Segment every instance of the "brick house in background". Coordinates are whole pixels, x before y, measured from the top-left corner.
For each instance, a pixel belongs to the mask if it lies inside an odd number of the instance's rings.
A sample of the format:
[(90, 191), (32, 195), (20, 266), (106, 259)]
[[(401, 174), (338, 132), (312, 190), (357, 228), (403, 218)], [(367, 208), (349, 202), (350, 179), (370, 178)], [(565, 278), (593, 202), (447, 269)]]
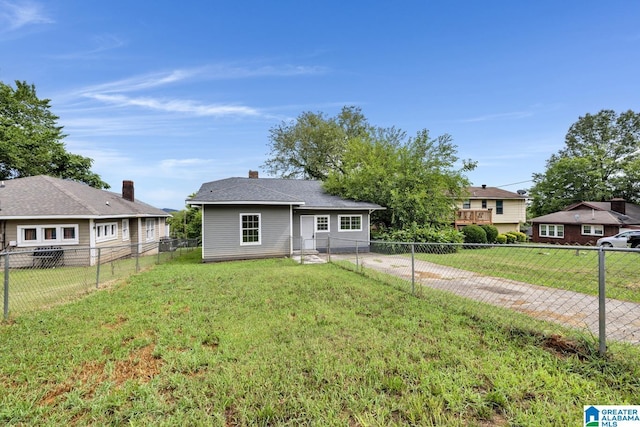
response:
[(640, 229), (640, 206), (618, 198), (605, 202), (598, 202), (586, 201), (573, 204), (563, 210), (538, 217), (532, 219), (532, 241), (540, 243), (566, 244), (594, 245), (600, 237), (610, 236), (626, 230)]

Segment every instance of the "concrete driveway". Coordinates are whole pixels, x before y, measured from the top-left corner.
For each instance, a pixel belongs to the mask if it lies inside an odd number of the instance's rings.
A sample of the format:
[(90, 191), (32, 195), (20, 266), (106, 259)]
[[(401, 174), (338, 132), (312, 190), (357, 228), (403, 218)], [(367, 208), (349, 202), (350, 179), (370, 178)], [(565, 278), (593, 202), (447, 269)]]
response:
[[(502, 278), (487, 276), (472, 272), (419, 260), (415, 260), (415, 283), (432, 288), (447, 291), (471, 299), (521, 312), (537, 319), (555, 322), (572, 327), (586, 328), (597, 337), (599, 321), (598, 297), (571, 291), (534, 285)], [(640, 304), (610, 299), (606, 299), (606, 339), (630, 342), (636, 344), (640, 343)], [(409, 256), (387, 255), (372, 253), (358, 254), (358, 263), (366, 268), (370, 268), (411, 281), (411, 260)], [(331, 260), (346, 260), (356, 263), (355, 254), (331, 255)]]

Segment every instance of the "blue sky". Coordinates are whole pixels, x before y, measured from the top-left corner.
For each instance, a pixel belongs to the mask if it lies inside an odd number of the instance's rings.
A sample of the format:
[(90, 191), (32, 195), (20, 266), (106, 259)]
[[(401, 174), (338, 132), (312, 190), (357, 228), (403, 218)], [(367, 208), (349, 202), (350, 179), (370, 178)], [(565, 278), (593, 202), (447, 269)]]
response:
[(566, 131), (581, 116), (604, 109), (640, 111), (640, 1), (596, 1), (586, 0), (488, 1), (252, 1), (42, 1), (0, 0), (0, 81), (10, 84), (19, 79), (35, 84), (39, 98), (51, 98), (52, 109), (68, 137), (64, 140), (68, 151), (94, 158), (93, 169), (119, 193), (123, 179), (135, 181), (136, 197), (157, 207), (184, 208), (184, 200), (205, 182), (232, 176), (247, 176), (249, 169), (259, 169), (268, 156), (269, 129), (306, 111), (336, 115), (344, 105), (358, 105), (372, 125), (397, 127), (412, 135), (424, 128), (433, 136), (451, 134), (460, 158), (478, 160), (478, 168), (467, 175), (474, 185), (498, 186), (513, 191), (530, 186), (532, 173), (544, 172), (546, 159), (563, 147)]

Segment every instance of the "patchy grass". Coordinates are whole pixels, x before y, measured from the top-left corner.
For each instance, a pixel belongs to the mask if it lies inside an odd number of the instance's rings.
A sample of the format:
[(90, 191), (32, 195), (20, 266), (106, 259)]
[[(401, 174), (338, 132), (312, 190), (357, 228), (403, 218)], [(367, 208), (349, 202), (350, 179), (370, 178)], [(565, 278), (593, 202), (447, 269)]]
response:
[(131, 278), (128, 282), (64, 306), (22, 316), (0, 327), (0, 422), (11, 425), (153, 424), (158, 425), (436, 425), (471, 426), (508, 425), (580, 425), (583, 404), (634, 404), (640, 394), (640, 365), (637, 347), (614, 347), (606, 360), (595, 357), (593, 344), (560, 334), (518, 327), (513, 314), (486, 319), (475, 305), (426, 289), (420, 299), (378, 281), (328, 264), (303, 266), (286, 259), (208, 264), (197, 263), (199, 252), (195, 252)]

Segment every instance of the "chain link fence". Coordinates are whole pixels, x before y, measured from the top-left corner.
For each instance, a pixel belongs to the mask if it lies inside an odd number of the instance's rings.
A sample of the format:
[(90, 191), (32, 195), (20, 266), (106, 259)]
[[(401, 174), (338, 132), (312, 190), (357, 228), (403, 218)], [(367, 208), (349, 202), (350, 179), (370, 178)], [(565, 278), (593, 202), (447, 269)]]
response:
[[(439, 297), (439, 304), (473, 304), (474, 312), (483, 312), (482, 316), (505, 315), (514, 322), (542, 329), (546, 333), (553, 333), (554, 324), (561, 330), (577, 331), (597, 343), (600, 355), (605, 353), (607, 340), (640, 344), (640, 276), (638, 272), (640, 253), (639, 249), (526, 244), (498, 245), (361, 241), (331, 238), (325, 248), (318, 248), (323, 259), (353, 270), (382, 279), (416, 295), (424, 295), (429, 298)], [(465, 299), (451, 298), (452, 293)]]
[(93, 248), (87, 247), (66, 248), (62, 247), (40, 247), (27, 250), (16, 250), (0, 253), (0, 275), (3, 286), (1, 298), (4, 319), (23, 313), (40, 309), (67, 301), (100, 288), (106, 287), (116, 281), (160, 263), (170, 260), (186, 251), (192, 250), (198, 246), (198, 241), (191, 239), (169, 239), (150, 243)]

